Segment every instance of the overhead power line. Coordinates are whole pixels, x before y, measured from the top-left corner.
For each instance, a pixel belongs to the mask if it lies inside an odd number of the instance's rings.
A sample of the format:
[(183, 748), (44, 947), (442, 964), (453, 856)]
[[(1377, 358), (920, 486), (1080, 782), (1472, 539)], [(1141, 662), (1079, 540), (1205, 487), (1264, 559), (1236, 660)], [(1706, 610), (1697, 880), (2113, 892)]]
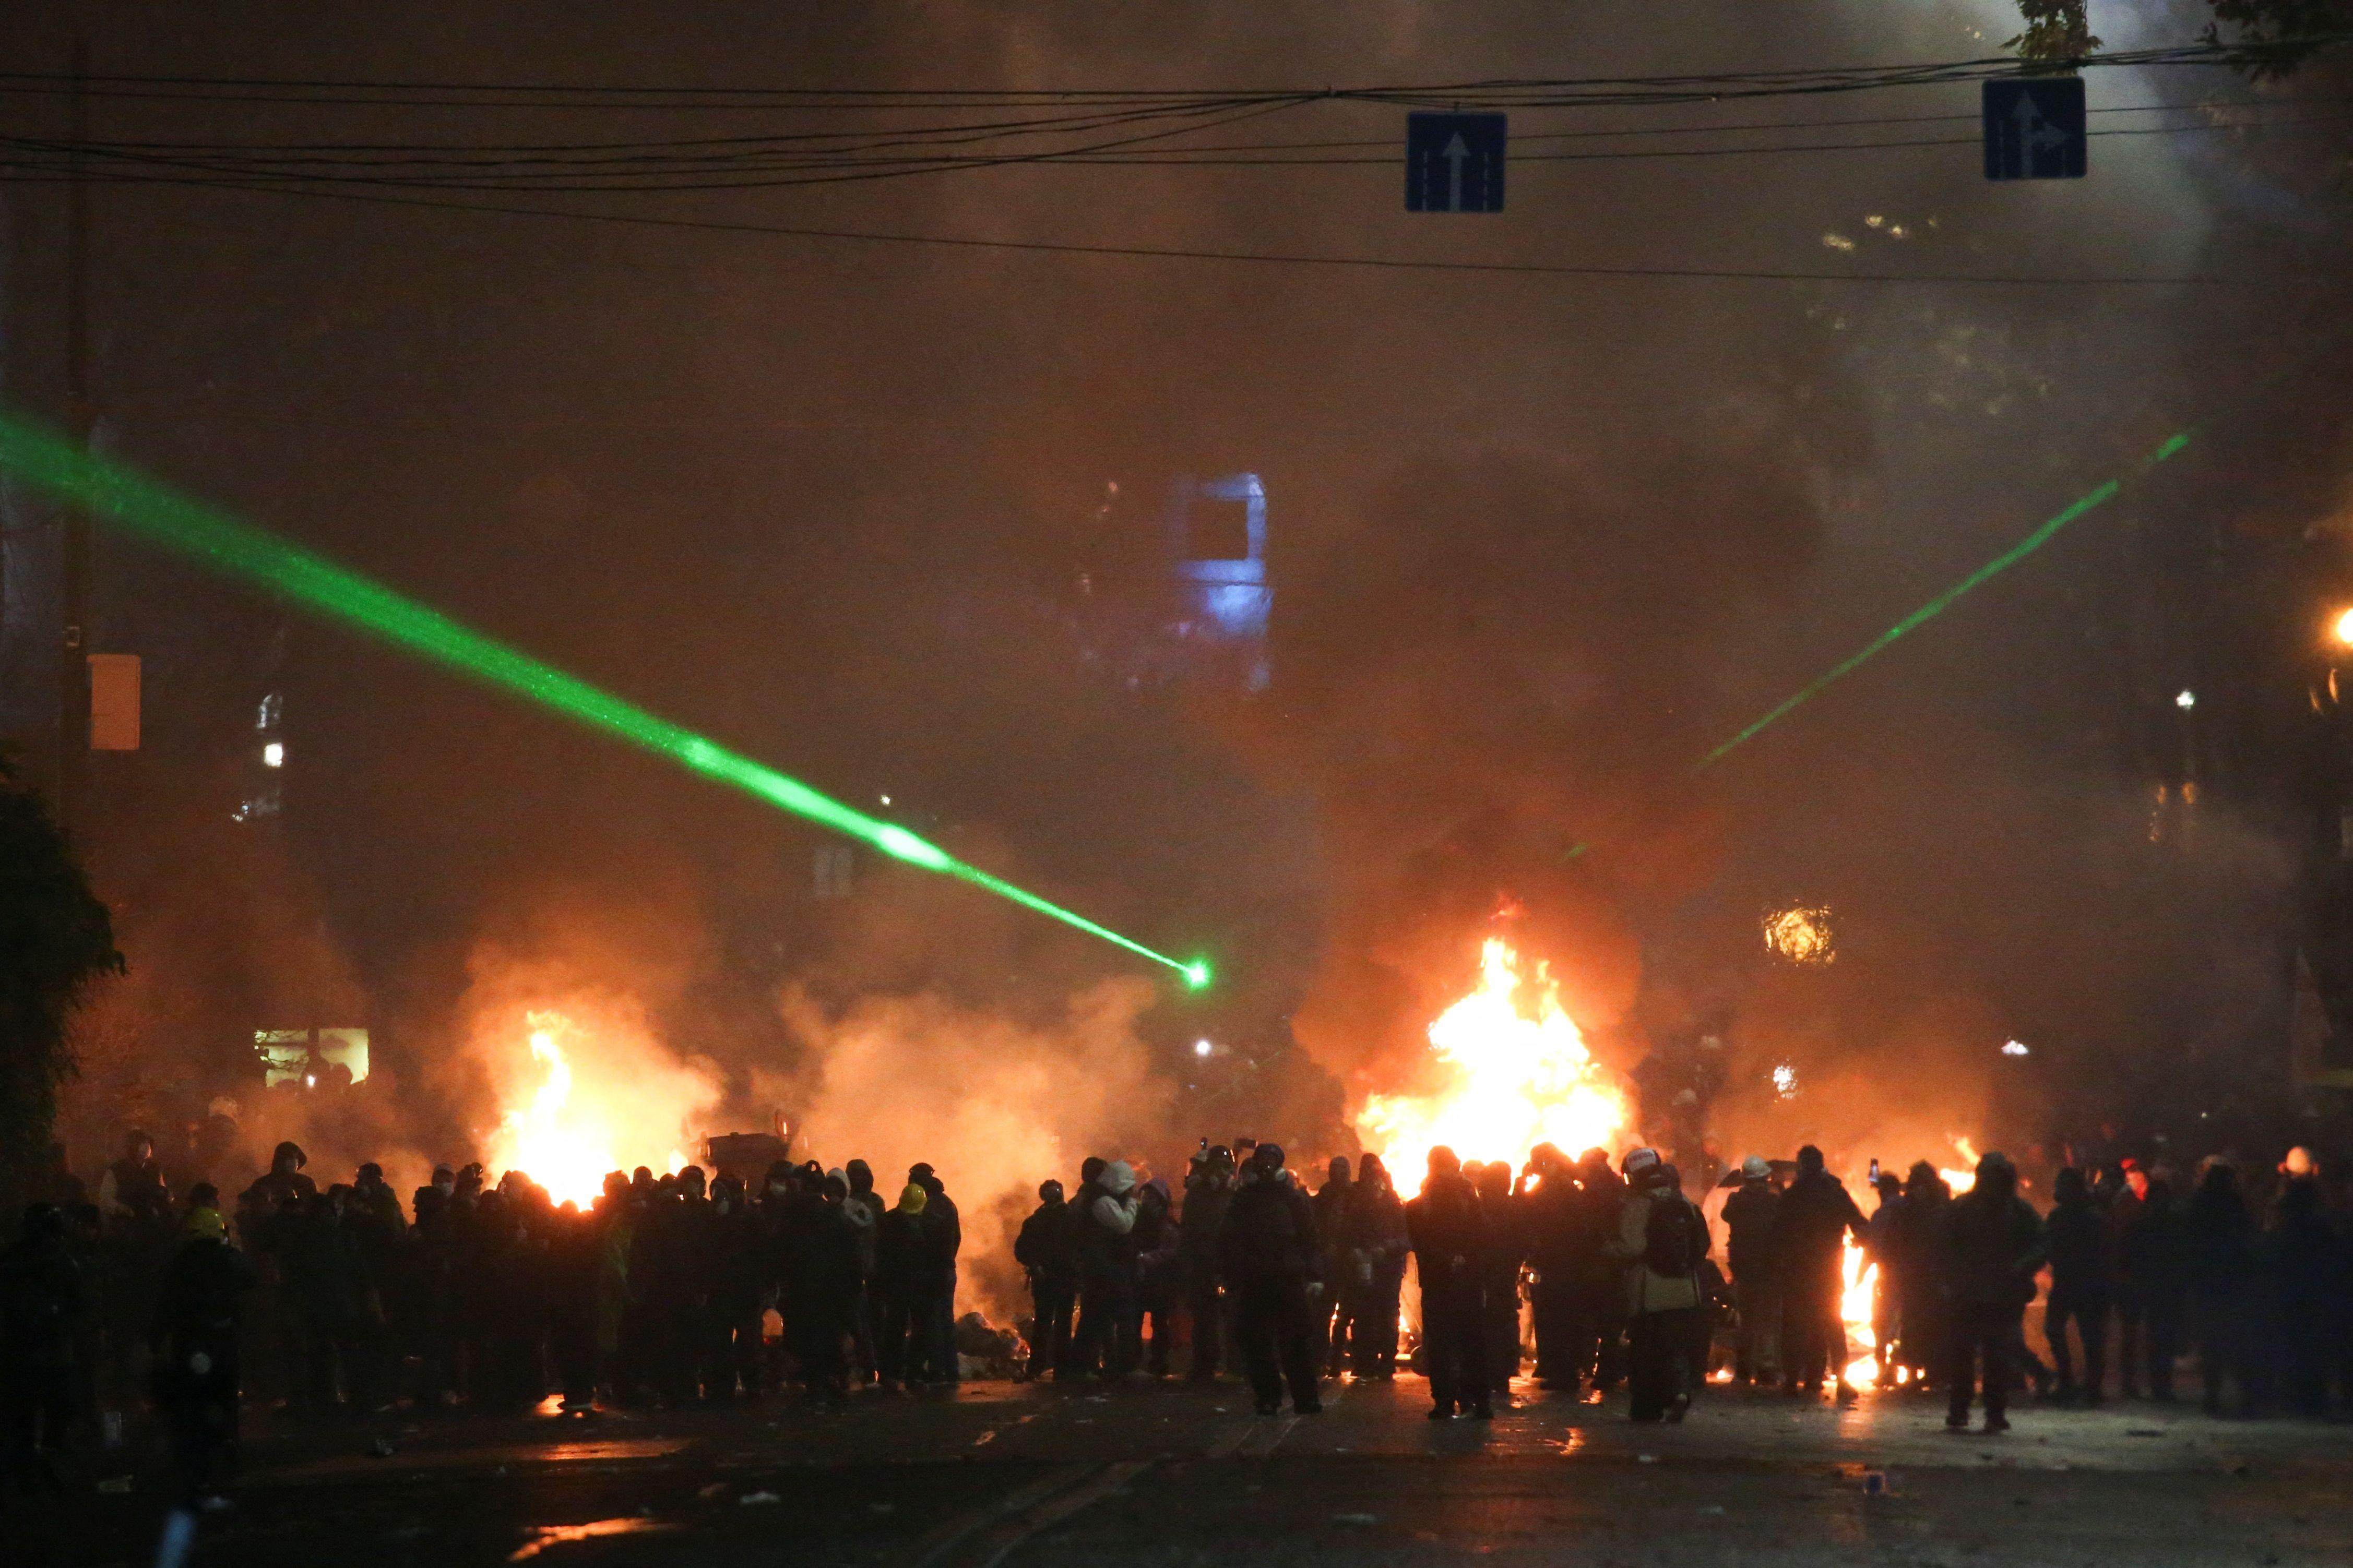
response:
[[(730, 150), (714, 155), (628, 152), (617, 143), (586, 153), (507, 157), (491, 150), (440, 148), (427, 154), (248, 146), (212, 149), (177, 143), (82, 142), (0, 135), (0, 179), (31, 184), (76, 176), (119, 184), (209, 184), (215, 177), (295, 185), (338, 184), (491, 193), (677, 193), (839, 184), (1019, 166), (1216, 168), (1388, 167), (1397, 163), (1394, 142), (1170, 146), (1184, 136), (1275, 112), (1275, 104), (1068, 147), (967, 153), (877, 152), (871, 145), (852, 149)], [(1979, 144), (1975, 135), (1514, 153), (1514, 163), (1594, 163), (1862, 153)], [(2137, 138), (2343, 124), (2353, 113), (2100, 129), (2091, 136)], [(1654, 132), (1567, 132), (1641, 137)], [(1916, 117), (1917, 123), (1956, 117)]]
[[(1273, 89), (754, 87), (630, 83), (475, 82), (96, 73), (80, 78), (79, 89), (90, 97), (404, 107), (575, 109), (588, 108), (901, 110), (910, 108), (1106, 105), (1153, 106), (1232, 104), (1283, 99), (1333, 99), (1421, 106), (1504, 108), (1620, 102), (1680, 102), (1853, 91), (1979, 79), (2025, 69), (2015, 57), (1999, 56), (1938, 62), (1650, 75), (1474, 79), (1413, 85), (1303, 85)], [(2079, 69), (2116, 67), (2249, 67), (2342, 43), (2348, 36), (2330, 33), (2258, 44), (2208, 42), (2141, 49), (2094, 52), (2061, 64)], [(0, 72), (0, 93), (61, 96), (76, 89), (76, 78), (64, 72)]]
[(440, 197), (250, 184), (221, 179), (204, 183), (211, 188), (492, 216), (532, 217), (626, 226), (862, 244), (908, 246), (984, 251), (1411, 272), (1564, 278), (2025, 287), (2207, 287), (2274, 289), (2300, 281), (2335, 281), (2335, 277), (2270, 276), (2247, 279), (2208, 275), (2084, 275), (1978, 274), (1499, 262), (1029, 240), (833, 228), (451, 200)]

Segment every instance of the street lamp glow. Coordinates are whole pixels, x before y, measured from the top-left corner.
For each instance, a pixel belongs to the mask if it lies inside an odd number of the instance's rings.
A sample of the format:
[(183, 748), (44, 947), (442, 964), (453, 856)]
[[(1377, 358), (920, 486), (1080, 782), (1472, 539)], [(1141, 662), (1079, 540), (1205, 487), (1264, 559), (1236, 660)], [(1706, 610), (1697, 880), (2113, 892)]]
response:
[(281, 742), (269, 742), (262, 747), (261, 759), (263, 765), (273, 769), (281, 767), (284, 760), (284, 747)]
[(2005, 1042), (2000, 1048), (2001, 1054), (2010, 1058), (2023, 1058), (2030, 1055), (2030, 1047), (2020, 1040), (2011, 1039)]
[(1207, 1058), (1212, 1055), (1214, 1048), (1212, 1042), (1205, 1037), (1195, 1041), (1194, 1052), (1197, 1057)]
[(2176, 696), (2175, 704), (2179, 710), (2186, 711), (2193, 710), (2196, 704), (2195, 693), (2186, 688)]
[(2341, 646), (2353, 647), (2353, 606), (2348, 606), (2335, 617), (2332, 627), (2333, 637)]

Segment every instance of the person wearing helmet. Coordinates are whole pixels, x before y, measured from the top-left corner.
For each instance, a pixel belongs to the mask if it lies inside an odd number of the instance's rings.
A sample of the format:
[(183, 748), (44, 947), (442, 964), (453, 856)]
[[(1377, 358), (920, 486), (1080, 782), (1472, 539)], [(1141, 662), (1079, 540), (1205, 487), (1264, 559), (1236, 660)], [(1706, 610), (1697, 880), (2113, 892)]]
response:
[(1722, 1214), (1729, 1234), (1727, 1253), (1738, 1321), (1733, 1381), (1739, 1385), (1777, 1382), (1779, 1371), (1778, 1346), (1780, 1316), (1778, 1223), (1779, 1196), (1773, 1184), (1771, 1165), (1764, 1157), (1750, 1154), (1741, 1164), (1738, 1187), (1724, 1203)]

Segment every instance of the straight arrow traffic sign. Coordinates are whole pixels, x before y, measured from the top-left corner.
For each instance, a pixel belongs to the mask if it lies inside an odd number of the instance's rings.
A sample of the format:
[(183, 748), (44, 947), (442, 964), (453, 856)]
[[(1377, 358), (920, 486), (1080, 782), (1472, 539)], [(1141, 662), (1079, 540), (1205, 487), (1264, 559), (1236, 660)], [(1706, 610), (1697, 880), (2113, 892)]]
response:
[(1507, 116), (1501, 113), (1463, 113), (1417, 111), (1408, 116), (1406, 207), (1410, 212), (1498, 212), (1503, 211)]

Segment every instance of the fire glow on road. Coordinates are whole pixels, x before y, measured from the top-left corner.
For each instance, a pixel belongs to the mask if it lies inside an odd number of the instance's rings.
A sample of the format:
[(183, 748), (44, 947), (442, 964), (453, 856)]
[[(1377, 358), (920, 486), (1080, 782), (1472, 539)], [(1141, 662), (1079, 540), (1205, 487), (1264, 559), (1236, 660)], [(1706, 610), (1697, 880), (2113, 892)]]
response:
[(1207, 961), (1172, 958), (960, 859), (902, 826), (866, 815), (767, 766), (503, 644), (348, 569), (12, 417), (0, 416), (0, 468), (40, 490), (235, 577), (243, 578), (431, 660), (633, 743), (909, 864), (960, 879), (1176, 971), (1191, 989), (1206, 988), (1213, 976)]

